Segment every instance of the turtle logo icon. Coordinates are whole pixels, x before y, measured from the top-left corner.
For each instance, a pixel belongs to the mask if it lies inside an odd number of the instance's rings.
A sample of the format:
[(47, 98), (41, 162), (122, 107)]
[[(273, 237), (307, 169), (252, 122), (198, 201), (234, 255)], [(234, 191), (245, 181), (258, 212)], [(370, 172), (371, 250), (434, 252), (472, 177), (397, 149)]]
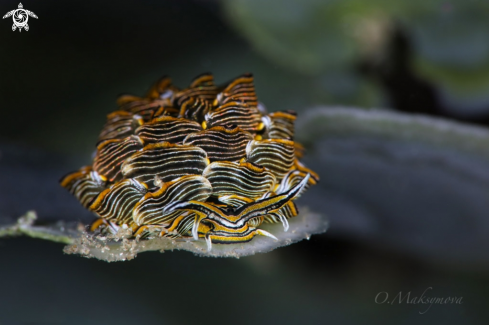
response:
[(20, 33), (23, 27), (27, 32), (29, 29), (29, 27), (27, 23), (28, 21), (28, 17), (30, 16), (37, 19), (39, 17), (36, 15), (31, 11), (23, 9), (23, 7), (22, 3), (19, 3), (18, 8), (10, 11), (6, 14), (3, 17), (3, 19), (7, 18), (11, 16), (13, 17), (13, 21), (12, 30), (15, 31), (18, 27), (18, 29)]

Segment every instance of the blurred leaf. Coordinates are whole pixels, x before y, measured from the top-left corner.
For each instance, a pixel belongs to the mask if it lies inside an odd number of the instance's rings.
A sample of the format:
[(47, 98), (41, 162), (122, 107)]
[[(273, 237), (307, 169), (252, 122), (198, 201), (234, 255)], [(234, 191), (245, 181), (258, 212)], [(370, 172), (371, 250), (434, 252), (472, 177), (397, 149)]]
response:
[(349, 108), (317, 108), (302, 117), (297, 126), (299, 140), (307, 146), (309, 153), (305, 160), (307, 166), (319, 172), (322, 181), (301, 199), (303, 204), (328, 215), (331, 223), (329, 234), (333, 236), (346, 236), (390, 249), (402, 251), (437, 262), (479, 264), (489, 262), (489, 237), (489, 219), (487, 215), (489, 208), (489, 131), (483, 128), (422, 116), (414, 116), (386, 111)]

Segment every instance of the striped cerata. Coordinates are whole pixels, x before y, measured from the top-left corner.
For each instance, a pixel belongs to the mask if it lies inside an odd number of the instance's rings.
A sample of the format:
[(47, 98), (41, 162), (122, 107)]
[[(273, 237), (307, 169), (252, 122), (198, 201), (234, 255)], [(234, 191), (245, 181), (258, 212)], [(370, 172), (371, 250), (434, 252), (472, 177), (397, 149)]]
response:
[(286, 231), (289, 227), (288, 220), (299, 214), (294, 201), (319, 180), (318, 175), (298, 161), (303, 152), (302, 146), (294, 141), (294, 123), (297, 115), (292, 111), (278, 111), (267, 114), (262, 104), (257, 101), (252, 74), (245, 74), (222, 86), (215, 85), (211, 74), (203, 74), (195, 79), (188, 88), (180, 89), (172, 85), (170, 78), (164, 77), (151, 88), (145, 97), (123, 95), (117, 101), (118, 109), (109, 115), (100, 134), (93, 163), (62, 178), (61, 185), (72, 193), (82, 205), (98, 216), (90, 227), (90, 231), (103, 234), (115, 233), (124, 225), (131, 229), (134, 238), (151, 240), (156, 237), (186, 238), (190, 240), (205, 240), (210, 251), (212, 244), (227, 244), (247, 242), (257, 235), (275, 237), (261, 228), (262, 223), (282, 223)]

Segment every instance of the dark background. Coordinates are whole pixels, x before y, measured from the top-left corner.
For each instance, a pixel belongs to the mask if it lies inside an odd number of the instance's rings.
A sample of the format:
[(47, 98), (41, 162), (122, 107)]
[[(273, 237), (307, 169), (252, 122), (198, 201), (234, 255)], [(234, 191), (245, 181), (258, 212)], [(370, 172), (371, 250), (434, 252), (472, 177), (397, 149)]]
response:
[[(357, 52), (339, 68), (324, 67), (315, 71), (302, 70), (264, 50), (233, 21), (233, 4), (213, 1), (127, 1), (113, 2), (65, 1), (23, 1), (24, 8), (35, 12), (39, 19), (29, 18), (29, 32), (12, 32), (10, 19), (0, 21), (0, 170), (1, 218), (15, 218), (36, 205), (41, 219), (91, 220), (66, 192), (57, 192), (58, 177), (88, 162), (106, 114), (115, 109), (115, 96), (125, 92), (142, 95), (153, 82), (166, 73), (172, 77), (175, 84), (184, 87), (194, 76), (207, 71), (213, 72), (218, 82), (224, 82), (245, 72), (254, 73), (258, 97), (270, 111), (292, 109), (302, 113), (314, 105), (358, 105), (363, 107), (380, 106), (410, 113), (421, 113), (486, 126), (485, 100), (478, 93), (476, 109), (465, 101), (450, 101), (440, 95), (448, 90), (411, 67), (410, 60), (416, 57), (416, 28), (395, 19), (380, 53), (374, 57)], [(198, 258), (187, 252), (143, 253), (131, 262), (109, 263), (62, 254), (62, 245), (25, 238), (0, 239), (0, 324), (212, 324), (488, 324), (489, 259), (483, 256), (474, 264), (448, 258), (442, 241), (438, 249), (443, 257), (436, 259), (422, 250), (411, 251), (336, 230), (333, 224), (330, 232), (270, 253), (238, 259)], [(376, 304), (375, 297), (380, 292), (388, 292), (392, 297), (400, 292), (419, 297), (427, 288), (429, 297), (463, 297), (462, 305), (434, 305), (424, 314), (428, 306), (416, 304)], [(458, 2), (434, 3), (426, 5), (458, 12), (470, 22), (472, 12)], [(17, 8), (17, 1), (1, 1), (0, 13)], [(295, 1), (284, 1), (281, 10), (302, 11)], [(366, 84), (374, 95), (364, 96), (358, 84)], [(327, 32), (334, 35), (337, 25), (332, 24)], [(437, 237), (436, 229), (427, 236)], [(332, 81), (330, 75), (343, 76)]]

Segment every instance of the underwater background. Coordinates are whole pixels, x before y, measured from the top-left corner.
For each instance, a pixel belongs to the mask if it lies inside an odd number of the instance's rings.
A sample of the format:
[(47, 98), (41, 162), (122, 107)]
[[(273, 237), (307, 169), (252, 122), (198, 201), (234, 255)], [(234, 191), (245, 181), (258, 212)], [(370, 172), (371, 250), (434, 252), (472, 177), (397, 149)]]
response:
[[(324, 234), (266, 253), (238, 259), (197, 257), (185, 251), (140, 253), (133, 261), (112, 263), (62, 253), (63, 245), (26, 237), (0, 238), (0, 324), (229, 324), (486, 324), (489, 320), (489, 129), (489, 2), (472, 0), (385, 1), (335, 0), (122, 1), (116, 2), (69, 1), (27, 1), (22, 4), (40, 18), (29, 18), (30, 31), (12, 32), (10, 18), (0, 21), (0, 225), (11, 222), (29, 210), (35, 210), (44, 224), (58, 220), (90, 222), (94, 218), (57, 184), (62, 175), (90, 162), (98, 134), (107, 114), (116, 109), (115, 98), (124, 92), (142, 96), (156, 79), (169, 74), (177, 86), (186, 87), (195, 75), (211, 71), (220, 84), (246, 72), (253, 72), (258, 99), (271, 111), (292, 109), (298, 112), (297, 134), (308, 150), (304, 160), (322, 179), (299, 200), (299, 207), (305, 206), (329, 219), (331, 228)], [(429, 298), (457, 298), (458, 303), (423, 303), (422, 294)], [(1, 1), (1, 13), (17, 8), (17, 1)], [(409, 294), (412, 300), (395, 301), (395, 296)]]

